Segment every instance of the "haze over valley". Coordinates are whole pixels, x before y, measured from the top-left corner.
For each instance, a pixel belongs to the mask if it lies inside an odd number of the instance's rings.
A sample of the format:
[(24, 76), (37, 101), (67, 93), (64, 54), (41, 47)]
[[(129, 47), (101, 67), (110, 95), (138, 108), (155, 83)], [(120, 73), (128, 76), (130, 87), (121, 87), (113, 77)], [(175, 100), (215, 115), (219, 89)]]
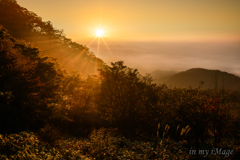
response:
[(106, 40), (104, 41), (100, 41), (98, 46), (97, 42), (90, 44), (86, 42), (86, 43), (90, 50), (96, 54), (96, 56), (102, 59), (108, 64), (111, 62), (115, 62), (119, 60), (123, 60), (126, 64), (132, 68), (137, 68), (143, 74), (152, 72), (156, 70), (175, 71), (179, 72), (193, 68), (217, 69), (219, 70), (228, 72), (240, 76), (240, 47), (239, 42), (214, 42), (210, 41), (204, 42), (173, 42), (169, 41), (165, 42), (155, 42), (143, 41), (145, 42), (133, 41), (129, 42), (121, 41), (112, 42), (111, 40)]
[[(30, 0), (18, 0), (19, 4), (33, 11), (42, 17), (46, 21), (50, 20), (57, 29), (63, 29), (65, 35), (74, 41), (86, 46), (98, 57), (108, 64), (122, 60), (131, 68), (138, 68), (142, 74), (149, 73), (155, 70), (182, 71), (192, 68), (196, 68), (217, 69), (235, 74), (240, 75), (240, 24), (239, 20), (240, 14), (240, 2), (235, 0), (227, 1), (222, 0), (209, 2), (200, 0), (192, 1), (182, 1), (174, 0), (170, 2), (162, 0), (157, 1), (153, 0), (139, 2), (134, 0), (130, 1), (125, 1), (95, 0), (82, 3), (76, 0), (71, 0), (71, 4), (64, 1), (58, 3), (36, 0), (34, 3)], [(95, 33), (97, 29), (101, 29), (103, 33), (102, 37), (97, 37)]]

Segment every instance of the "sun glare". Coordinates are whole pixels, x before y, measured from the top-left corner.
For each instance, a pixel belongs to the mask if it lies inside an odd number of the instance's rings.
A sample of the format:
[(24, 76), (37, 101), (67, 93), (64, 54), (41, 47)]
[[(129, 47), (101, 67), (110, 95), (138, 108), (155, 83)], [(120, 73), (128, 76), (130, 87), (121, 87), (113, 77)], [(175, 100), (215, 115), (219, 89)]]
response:
[(101, 29), (97, 29), (95, 32), (96, 36), (98, 37), (102, 37), (104, 35), (104, 31)]

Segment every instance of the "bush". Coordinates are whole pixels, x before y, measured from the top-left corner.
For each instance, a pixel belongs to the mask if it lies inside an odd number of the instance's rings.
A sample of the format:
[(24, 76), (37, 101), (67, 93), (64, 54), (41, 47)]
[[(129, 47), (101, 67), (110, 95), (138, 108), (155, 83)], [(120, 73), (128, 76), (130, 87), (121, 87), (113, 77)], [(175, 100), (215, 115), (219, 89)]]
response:
[(60, 140), (61, 136), (60, 135), (60, 131), (55, 127), (48, 124), (45, 127), (41, 128), (39, 132), (38, 131), (38, 135), (39, 139), (49, 144), (50, 145), (55, 145), (58, 140)]
[(102, 128), (98, 130), (96, 130), (94, 129), (92, 133), (91, 133), (89, 137), (93, 147), (89, 154), (93, 157), (97, 158), (98, 159), (102, 159), (105, 157), (114, 158), (116, 156), (118, 140), (114, 137), (117, 136), (117, 129), (108, 129)]

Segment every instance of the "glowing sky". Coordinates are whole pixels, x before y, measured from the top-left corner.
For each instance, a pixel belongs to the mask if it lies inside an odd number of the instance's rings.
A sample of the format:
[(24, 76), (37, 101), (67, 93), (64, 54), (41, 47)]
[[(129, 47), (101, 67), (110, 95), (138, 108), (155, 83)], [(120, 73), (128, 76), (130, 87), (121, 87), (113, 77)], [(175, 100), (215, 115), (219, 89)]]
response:
[(204, 40), (219, 40), (240, 39), (240, 0), (16, 0), (20, 5), (36, 13), (43, 18), (44, 22), (50, 20), (57, 29), (63, 29), (66, 35), (74, 40), (85, 39), (91, 39), (94, 35), (94, 28), (104, 26), (106, 35), (107, 36), (112, 39), (123, 40)]
[[(63, 29), (66, 36), (81, 44), (85, 44), (94, 52), (97, 57), (101, 58), (108, 64), (122, 60), (130, 67), (140, 69), (140, 71), (149, 72), (159, 69), (170, 70), (184, 70), (192, 68), (197, 68), (218, 69), (240, 75), (240, 0), (16, 0), (19, 4), (43, 18), (43, 21), (51, 21), (56, 29)], [(95, 31), (102, 28), (104, 31), (104, 44), (102, 40), (100, 46), (96, 41), (91, 42), (96, 36)]]

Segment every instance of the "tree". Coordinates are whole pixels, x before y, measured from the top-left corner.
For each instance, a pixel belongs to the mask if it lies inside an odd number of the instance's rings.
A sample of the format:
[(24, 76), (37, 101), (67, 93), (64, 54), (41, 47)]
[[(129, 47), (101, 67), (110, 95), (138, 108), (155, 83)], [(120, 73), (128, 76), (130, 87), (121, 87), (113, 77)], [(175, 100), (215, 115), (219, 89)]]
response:
[(97, 103), (98, 105), (98, 109), (102, 116), (108, 120), (116, 126), (124, 129), (132, 131), (139, 127), (143, 127), (146, 122), (147, 117), (152, 114), (151, 112), (156, 104), (158, 99), (157, 94), (157, 88), (156, 84), (153, 84), (151, 78), (148, 76), (142, 77), (136, 69), (132, 69), (125, 66), (123, 61), (117, 61), (119, 62), (111, 63), (111, 67), (108, 67), (104, 70), (100, 70), (101, 81), (100, 90)]
[[(62, 72), (57, 63), (54, 59), (47, 57), (41, 57), (38, 48), (31, 46), (31, 45), (21, 41), (19, 41), (10, 36), (4, 28), (0, 26), (0, 91), (3, 95), (2, 99), (1, 104), (6, 105), (11, 105), (7, 109), (9, 114), (11, 113), (16, 116), (14, 122), (16, 126), (12, 126), (8, 124), (6, 125), (10, 126), (9, 131), (20, 130), (29, 128), (38, 128), (44, 124), (51, 119), (52, 112), (57, 99), (62, 79)], [(6, 98), (8, 94), (12, 98)], [(7, 132), (6, 129), (2, 128)], [(20, 125), (16, 124), (20, 123)]]

